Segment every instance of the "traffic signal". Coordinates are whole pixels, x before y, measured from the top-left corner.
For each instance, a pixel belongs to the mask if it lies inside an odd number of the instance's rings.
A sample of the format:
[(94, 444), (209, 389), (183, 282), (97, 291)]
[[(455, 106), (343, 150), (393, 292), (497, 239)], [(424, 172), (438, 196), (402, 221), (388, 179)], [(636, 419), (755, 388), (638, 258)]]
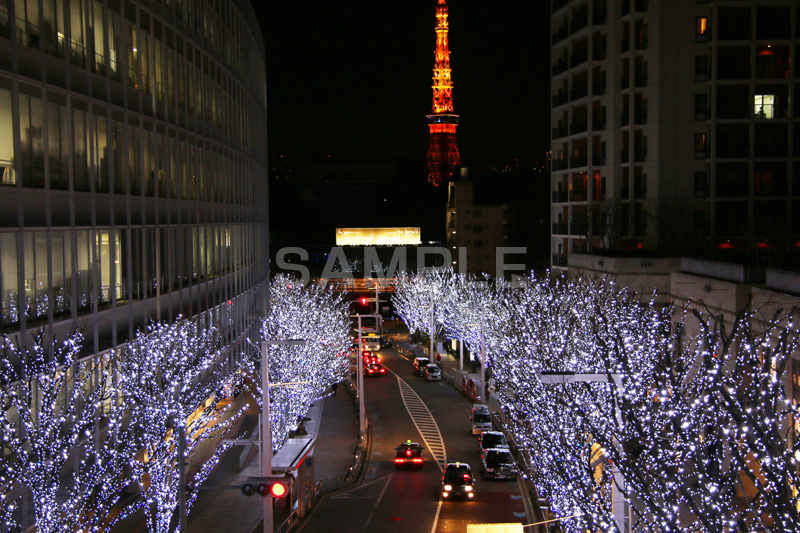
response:
[(242, 493), (247, 496), (251, 496), (257, 493), (263, 497), (281, 498), (288, 495), (290, 478), (283, 476), (274, 476), (276, 477), (254, 478), (248, 478), (248, 481), (241, 485), (241, 489)]
[(366, 297), (362, 297), (360, 300), (360, 301), (362, 305), (366, 305), (367, 303), (367, 299)]

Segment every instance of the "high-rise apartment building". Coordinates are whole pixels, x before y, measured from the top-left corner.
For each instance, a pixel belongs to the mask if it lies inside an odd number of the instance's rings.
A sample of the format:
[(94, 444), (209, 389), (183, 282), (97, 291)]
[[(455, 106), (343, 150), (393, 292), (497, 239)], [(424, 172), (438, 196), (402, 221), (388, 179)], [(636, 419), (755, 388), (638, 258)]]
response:
[(682, 253), (706, 252), (718, 249), (786, 251), (800, 246), (800, 160), (800, 116), (797, 54), (800, 50), (800, 4), (787, 0), (556, 0), (552, 1), (552, 114), (552, 259), (554, 267), (566, 267), (568, 253), (620, 249), (640, 249)]
[(267, 278), (267, 194), (265, 53), (262, 36), (249, 1), (243, 0), (0, 0), (0, 332), (21, 338), (44, 326), (62, 334), (76, 327), (83, 330), (87, 353), (97, 353), (125, 342), (149, 320), (173, 320), (179, 315), (200, 317), (219, 326), (227, 343), (233, 344), (254, 327), (253, 322), (262, 300), (256, 287)]

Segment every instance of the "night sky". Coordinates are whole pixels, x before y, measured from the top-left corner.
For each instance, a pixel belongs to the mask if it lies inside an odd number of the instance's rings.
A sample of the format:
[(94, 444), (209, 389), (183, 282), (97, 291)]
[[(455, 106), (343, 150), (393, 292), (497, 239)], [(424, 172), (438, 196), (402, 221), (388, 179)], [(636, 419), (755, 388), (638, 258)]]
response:
[[(299, 165), (315, 164), (324, 158), (338, 164), (387, 163), (398, 157), (424, 160), (429, 135), (425, 115), (430, 112), (432, 75), (434, 61), (436, 0), (387, 1), (253, 0), (265, 39), (267, 54), (269, 155), (286, 155)], [(450, 47), (453, 72), (455, 112), (461, 116), (457, 134), (463, 164), (474, 172), (515, 161), (542, 161), (549, 142), (549, 2), (542, 0), (517, 0), (498, 3), (450, 0)]]

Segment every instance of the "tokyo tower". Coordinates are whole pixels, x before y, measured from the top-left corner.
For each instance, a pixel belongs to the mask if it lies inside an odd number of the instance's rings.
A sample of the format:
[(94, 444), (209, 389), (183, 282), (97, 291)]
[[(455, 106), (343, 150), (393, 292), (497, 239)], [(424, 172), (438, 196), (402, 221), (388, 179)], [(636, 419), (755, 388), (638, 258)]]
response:
[(454, 112), (452, 96), (452, 82), (448, 42), (448, 8), (445, 0), (438, 0), (436, 11), (436, 39), (435, 62), (433, 73), (433, 102), (431, 114), (427, 116), (430, 132), (430, 138), (426, 161), (426, 173), (429, 181), (437, 186), (443, 181), (449, 181), (457, 171), (461, 162), (456, 140), (456, 129), (459, 117)]

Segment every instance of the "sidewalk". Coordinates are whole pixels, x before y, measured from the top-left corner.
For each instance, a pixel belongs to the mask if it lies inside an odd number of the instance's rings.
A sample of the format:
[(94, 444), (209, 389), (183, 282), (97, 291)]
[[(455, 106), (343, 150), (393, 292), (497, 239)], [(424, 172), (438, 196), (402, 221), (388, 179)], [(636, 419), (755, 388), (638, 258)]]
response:
[[(259, 462), (256, 452), (243, 470), (239, 469), (242, 454), (247, 454), (250, 448), (243, 446), (234, 446), (224, 454), (218, 466), (204, 485), (207, 490), (201, 490), (188, 516), (188, 530), (192, 533), (251, 533), (261, 522), (263, 516), (262, 499), (257, 496), (246, 497), (238, 487), (249, 477), (259, 477)], [(304, 423), (307, 434), (317, 438), (312, 454), (314, 469), (314, 482), (321, 482), (321, 494), (335, 490), (340, 486), (339, 481), (347, 472), (353, 461), (353, 451), (357, 445), (358, 423), (354, 406), (344, 384), (340, 384), (337, 394), (315, 402), (306, 416), (309, 420)], [(257, 426), (259, 408), (251, 407), (246, 414), (239, 435), (247, 435), (250, 440), (258, 437)], [(287, 518), (287, 510), (275, 506), (275, 527)], [(142, 523), (128, 525), (127, 531), (142, 533), (147, 530)]]
[[(357, 443), (358, 425), (353, 404), (344, 386), (340, 384), (337, 394), (315, 402), (308, 412), (304, 425), (308, 435), (316, 437), (314, 449), (309, 459), (313, 458), (314, 470), (314, 482), (321, 482), (321, 494), (334, 490), (339, 486), (338, 479), (342, 479), (353, 461), (353, 451)], [(262, 503), (260, 498), (244, 496), (239, 490), (223, 490), (202, 493), (189, 517), (189, 530), (193, 533), (218, 533), (222, 531), (233, 533), (249, 533), (262, 522)], [(206, 485), (237, 485), (250, 476), (258, 476), (258, 458), (254, 458), (242, 472), (238, 473), (238, 462), (242, 448), (228, 452), (223, 462)], [(276, 529), (287, 513), (278, 513), (276, 507), (275, 522)]]

